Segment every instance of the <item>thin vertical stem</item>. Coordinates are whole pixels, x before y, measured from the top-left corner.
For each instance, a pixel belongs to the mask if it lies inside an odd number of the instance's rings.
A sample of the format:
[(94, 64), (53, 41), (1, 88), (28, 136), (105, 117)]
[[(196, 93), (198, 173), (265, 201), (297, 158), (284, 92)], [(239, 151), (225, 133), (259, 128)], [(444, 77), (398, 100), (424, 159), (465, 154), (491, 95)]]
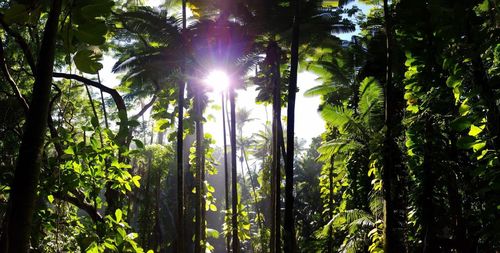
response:
[(236, 149), (236, 128), (235, 105), (235, 92), (234, 87), (230, 87), (230, 93), (229, 93), (231, 112), (231, 126), (230, 131), (231, 153), (232, 175), (232, 238), (233, 236), (232, 247), (233, 253), (239, 253), (238, 223), (238, 212), (237, 208), (238, 204), (237, 187), (237, 172)]
[(285, 252), (290, 252), (291, 253), (296, 251), (296, 247), (293, 204), (294, 204), (293, 188), (294, 188), (293, 172), (294, 162), (294, 139), (295, 117), (295, 104), (297, 88), (298, 56), (299, 37), (300, 33), (299, 20), (299, 0), (294, 0), (293, 2), (295, 15), (294, 14), (291, 51), (291, 60), (290, 81), (288, 89), (287, 121), (287, 141), (285, 163), (285, 220), (284, 224), (285, 238)]
[[(103, 93), (102, 88), (100, 91), (102, 107), (103, 115), (104, 115), (105, 125), (106, 128), (109, 129), (108, 117), (107, 114), (105, 102)], [(98, 83), (102, 85), (99, 72), (97, 73)]]
[[(224, 160), (225, 192), (226, 212), (230, 211), (229, 210), (229, 169), (227, 155), (227, 148), (226, 127), (226, 106), (224, 92), (222, 92), (221, 95), (223, 125), (223, 134), (224, 156)], [(230, 233), (226, 233), (226, 245), (227, 253), (229, 253), (231, 248), (231, 247), (230, 243), (231, 239)], [(225, 219), (226, 222), (229, 219)], [(227, 215), (229, 213), (226, 213), (226, 217)]]

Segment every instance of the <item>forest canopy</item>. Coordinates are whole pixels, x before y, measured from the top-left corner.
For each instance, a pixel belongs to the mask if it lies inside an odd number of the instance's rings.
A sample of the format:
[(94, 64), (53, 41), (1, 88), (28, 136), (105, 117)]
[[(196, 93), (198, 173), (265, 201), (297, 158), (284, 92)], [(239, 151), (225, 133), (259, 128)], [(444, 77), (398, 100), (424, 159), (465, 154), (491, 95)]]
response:
[[(159, 1), (133, 0), (2, 0), (0, 10), (0, 253), (48, 252), (125, 252), (146, 253), (257, 252), (261, 253), (338, 252), (400, 253), (405, 252), (500, 252), (500, 2), (496, 0), (171, 0)], [(305, 141), (297, 135), (297, 123), (310, 122), (312, 113), (321, 115), (325, 132)], [(315, 76), (317, 85), (299, 93), (299, 72)], [(302, 95), (319, 101), (319, 107), (303, 114)], [(254, 118), (253, 108), (265, 108), (266, 118)], [(244, 96), (252, 96), (252, 103), (242, 103)]]

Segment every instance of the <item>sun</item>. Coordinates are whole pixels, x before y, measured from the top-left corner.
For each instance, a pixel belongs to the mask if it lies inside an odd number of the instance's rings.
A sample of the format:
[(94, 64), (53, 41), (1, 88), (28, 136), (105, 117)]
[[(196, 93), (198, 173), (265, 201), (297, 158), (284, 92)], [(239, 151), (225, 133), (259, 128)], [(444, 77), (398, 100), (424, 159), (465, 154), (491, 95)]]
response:
[(206, 85), (210, 86), (216, 92), (224, 91), (225, 90), (229, 87), (230, 83), (230, 79), (226, 72), (225, 72), (221, 70), (212, 70), (207, 76), (204, 81)]

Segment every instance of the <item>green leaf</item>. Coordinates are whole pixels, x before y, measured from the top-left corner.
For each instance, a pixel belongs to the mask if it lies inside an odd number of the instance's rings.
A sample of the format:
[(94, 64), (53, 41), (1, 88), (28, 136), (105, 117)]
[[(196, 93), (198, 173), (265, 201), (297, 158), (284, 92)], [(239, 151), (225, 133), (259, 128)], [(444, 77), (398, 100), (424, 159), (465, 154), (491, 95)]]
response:
[(54, 199), (54, 196), (52, 195), (48, 195), (47, 198), (49, 202), (49, 203), (53, 203)]
[(111, 12), (112, 6), (114, 5), (114, 1), (110, 1), (103, 0), (99, 1), (96, 1), (96, 3), (85, 6), (80, 9), (81, 14), (90, 19), (94, 19), (97, 17), (104, 17), (108, 16)]
[(475, 138), (471, 136), (465, 136), (461, 138), (457, 141), (457, 147), (461, 149), (469, 149), (473, 147), (476, 143), (476, 138)]
[(142, 141), (135, 139), (133, 139), (134, 142), (138, 149), (144, 149), (145, 147), (144, 143)]
[(69, 146), (68, 148), (64, 150), (64, 153), (70, 155), (75, 155), (74, 151), (72, 146)]
[(217, 210), (217, 209), (216, 205), (212, 204), (210, 204), (210, 210), (214, 212), (218, 211)]
[(135, 186), (139, 188), (140, 186), (140, 182), (141, 176), (135, 175), (137, 176), (133, 176), (132, 178), (132, 182), (133, 182)]
[(472, 120), (468, 117), (459, 117), (451, 122), (451, 128), (457, 131), (463, 131), (469, 128), (472, 124)]
[(91, 119), (91, 123), (94, 128), (98, 128), (99, 126), (99, 120), (94, 116), (92, 116)]
[(107, 29), (106, 25), (104, 21), (99, 21), (97, 22), (92, 22), (86, 23), (79, 25), (75, 33), (76, 38), (77, 38), (83, 42), (87, 43), (91, 45), (101, 45), (105, 43), (106, 39), (105, 40), (105, 36), (107, 33)]
[(122, 218), (122, 214), (123, 214), (121, 210), (120, 209), (116, 209), (115, 213), (116, 221), (117, 222), (119, 223), (120, 222)]
[(215, 238), (215, 239), (219, 238), (219, 234), (220, 235), (218, 231), (214, 229), (207, 228), (207, 237)]
[(481, 129), (481, 127), (474, 126), (476, 125), (471, 125), (471, 126), (470, 130), (468, 134), (471, 136), (475, 136), (474, 137), (478, 135), (483, 131), (484, 127), (484, 125)]
[(93, 48), (80, 50), (76, 54), (73, 58), (74, 61), (76, 66), (80, 71), (91, 74), (97, 74), (97, 72), (104, 66), (98, 61), (102, 58), (102, 53), (97, 49), (94, 46)]

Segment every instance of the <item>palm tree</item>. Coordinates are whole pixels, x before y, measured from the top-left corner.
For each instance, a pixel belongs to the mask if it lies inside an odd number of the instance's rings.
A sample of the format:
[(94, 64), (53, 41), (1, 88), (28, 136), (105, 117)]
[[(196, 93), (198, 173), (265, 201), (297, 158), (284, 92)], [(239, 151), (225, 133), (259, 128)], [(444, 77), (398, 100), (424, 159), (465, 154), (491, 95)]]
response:
[[(149, 87), (153, 87), (156, 94), (164, 88), (161, 84), (178, 83), (177, 98), (172, 96), (166, 99), (173, 100), (177, 99), (178, 104), (177, 123), (177, 200), (177, 238), (176, 242), (177, 252), (185, 252), (184, 183), (183, 157), (184, 153), (183, 143), (184, 127), (184, 95), (186, 83), (185, 74), (187, 61), (187, 57), (182, 34), (186, 32), (186, 0), (182, 0), (182, 24), (180, 28), (177, 19), (167, 16), (167, 12), (163, 11), (158, 12), (150, 8), (141, 7), (133, 11), (120, 14), (119, 17), (127, 30), (138, 37), (136, 45), (132, 47), (128, 46), (121, 54), (120, 58), (113, 68), (114, 72), (127, 71), (122, 81), (136, 86), (139, 91), (143, 92)], [(160, 44), (160, 47), (151, 47), (152, 43)], [(148, 35), (146, 40), (143, 34)], [(166, 86), (167, 89), (174, 88)], [(176, 73), (180, 72), (180, 76)]]
[(385, 100), (385, 124), (387, 128), (384, 143), (384, 160), (383, 173), (384, 211), (384, 251), (390, 253), (403, 251), (398, 239), (395, 231), (397, 218), (395, 212), (396, 209), (394, 203), (392, 195), (394, 191), (393, 182), (396, 169), (396, 164), (395, 160), (398, 155), (397, 145), (395, 142), (395, 132), (394, 127), (396, 123), (394, 119), (396, 114), (394, 101), (396, 101), (395, 96), (395, 89), (392, 82), (392, 59), (393, 55), (392, 16), (388, 0), (384, 0), (383, 4), (384, 22), (386, 42), (386, 67)]
[[(227, 143), (226, 136), (227, 138), (226, 125), (226, 112), (227, 104), (225, 99), (224, 92), (221, 93), (222, 105), (223, 130), (224, 160), (224, 169), (225, 197), (225, 208), (227, 214), (229, 211), (229, 168), (227, 156)], [(229, 253), (231, 248), (231, 238), (230, 233), (226, 233), (226, 247), (227, 253)]]
[(293, 204), (294, 198), (293, 196), (294, 182), (293, 178), (294, 174), (293, 170), (294, 166), (294, 134), (295, 112), (295, 101), (297, 89), (297, 78), (299, 49), (299, 15), (300, 11), (299, 0), (294, 0), (293, 5), (295, 10), (293, 22), (293, 29), (291, 51), (291, 60), (290, 83), (288, 89), (287, 123), (287, 149), (285, 163), (285, 218), (284, 222), (285, 240), (285, 252), (296, 252), (295, 227)]
[[(177, 206), (178, 219), (177, 221), (177, 232), (178, 236), (177, 243), (177, 252), (181, 253), (185, 251), (184, 240), (185, 242), (184, 233), (184, 181), (183, 158), (184, 151), (183, 150), (183, 140), (184, 126), (183, 122), (184, 114), (184, 92), (186, 84), (185, 80), (181, 80), (179, 83), (178, 102), (178, 116), (177, 120), (178, 124), (177, 129), (177, 135), (176, 137), (177, 143)], [(187, 27), (187, 0), (182, 0), (182, 28), (184, 32)], [(185, 75), (186, 67), (186, 58), (184, 59), (183, 65), (181, 69), (181, 73)]]
[[(329, 163), (327, 175), (329, 189), (328, 204), (330, 209), (329, 214), (330, 223), (325, 226), (324, 235), (328, 240), (327, 246), (328, 252), (332, 252), (333, 229), (337, 226), (351, 226), (349, 221), (334, 221), (338, 216), (343, 217), (349, 213), (360, 213), (369, 206), (370, 212), (370, 223), (372, 228), (383, 212), (379, 209), (382, 196), (379, 191), (368, 192), (370, 188), (368, 174), (369, 161), (374, 154), (380, 154), (382, 150), (377, 143), (382, 137), (380, 132), (383, 127), (383, 104), (384, 100), (383, 89), (374, 78), (365, 78), (359, 88), (359, 101), (355, 108), (349, 108), (345, 105), (334, 105), (328, 104), (323, 107), (321, 115), (331, 126), (337, 129), (338, 133), (336, 137), (324, 143), (319, 150), (321, 154), (320, 159)], [(356, 179), (345, 183), (357, 184), (356, 188), (360, 193), (355, 195), (352, 202), (357, 208), (334, 214), (333, 198), (333, 185), (345, 180)], [(355, 235), (348, 237), (343, 245), (351, 247), (370, 244), (371, 240), (350, 240), (354, 238), (362, 238), (369, 239), (367, 235), (370, 230), (363, 229), (361, 230), (348, 230), (354, 233), (362, 233), (363, 236)], [(361, 164), (352, 166), (346, 161), (355, 153), (359, 155), (357, 159)]]

